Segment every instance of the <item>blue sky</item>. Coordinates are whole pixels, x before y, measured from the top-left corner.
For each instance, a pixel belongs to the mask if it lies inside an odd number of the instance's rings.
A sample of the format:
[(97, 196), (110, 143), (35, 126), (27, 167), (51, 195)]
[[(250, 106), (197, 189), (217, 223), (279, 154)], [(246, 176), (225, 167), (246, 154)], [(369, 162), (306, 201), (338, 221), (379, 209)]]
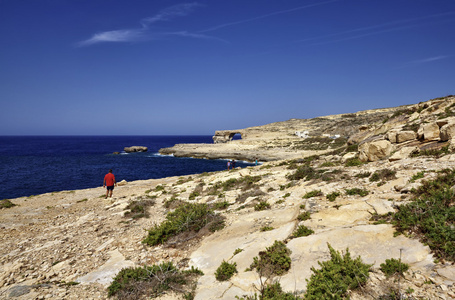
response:
[(244, 0), (183, 2), (163, 0), (0, 0), (0, 135), (162, 135), (213, 134), (215, 130), (237, 129), (296, 118), (306, 118), (415, 103), (455, 93), (455, 0)]

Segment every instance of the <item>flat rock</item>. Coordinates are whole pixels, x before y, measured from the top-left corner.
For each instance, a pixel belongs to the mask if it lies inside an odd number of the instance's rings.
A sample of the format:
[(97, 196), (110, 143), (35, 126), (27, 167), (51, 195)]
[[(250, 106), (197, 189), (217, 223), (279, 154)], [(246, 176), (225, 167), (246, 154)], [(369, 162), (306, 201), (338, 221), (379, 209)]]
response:
[(109, 252), (111, 258), (103, 265), (99, 268), (77, 279), (76, 282), (80, 282), (81, 284), (85, 284), (92, 283), (96, 282), (103, 285), (109, 285), (117, 274), (121, 269), (134, 266), (134, 262), (126, 260), (124, 256), (117, 249)]

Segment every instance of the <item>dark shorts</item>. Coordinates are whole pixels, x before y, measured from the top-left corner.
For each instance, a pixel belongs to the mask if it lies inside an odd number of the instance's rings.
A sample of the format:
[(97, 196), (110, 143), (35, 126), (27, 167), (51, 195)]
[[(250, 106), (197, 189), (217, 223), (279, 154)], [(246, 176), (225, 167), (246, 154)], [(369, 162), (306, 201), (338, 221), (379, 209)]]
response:
[(107, 190), (110, 191), (114, 189), (114, 185), (110, 186), (106, 186)]

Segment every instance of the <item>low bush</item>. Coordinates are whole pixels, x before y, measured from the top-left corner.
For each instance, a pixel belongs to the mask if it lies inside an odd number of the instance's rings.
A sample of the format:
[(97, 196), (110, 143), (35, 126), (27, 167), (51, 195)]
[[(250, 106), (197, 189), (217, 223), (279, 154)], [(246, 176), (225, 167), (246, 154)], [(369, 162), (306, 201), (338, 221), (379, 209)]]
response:
[(227, 201), (223, 201), (221, 202), (217, 202), (213, 204), (214, 209), (218, 210), (227, 209), (230, 205), (231, 204)]
[(308, 236), (314, 233), (315, 232), (311, 229), (303, 225), (299, 225), (296, 229), (291, 236), (291, 238), (295, 238)]
[(449, 151), (449, 147), (448, 145), (440, 148), (436, 148), (432, 149), (422, 150), (419, 152), (412, 153), (411, 152), (410, 157), (429, 156), (435, 157), (438, 158), (451, 153), (450, 149)]
[(183, 232), (188, 232), (192, 231), (197, 232), (206, 226), (210, 229), (214, 230), (224, 228), (224, 217), (215, 213), (211, 210), (210, 210), (206, 204), (191, 203), (187, 203), (168, 213), (164, 222), (148, 230), (148, 234), (142, 242), (150, 246), (161, 244), (167, 241), (171, 237)]
[(15, 204), (8, 199), (2, 199), (4, 200), (0, 200), (0, 209), (4, 209), (9, 208), (16, 206), (16, 204)]
[(347, 195), (359, 195), (363, 197), (369, 194), (369, 191), (364, 189), (357, 188), (353, 188), (351, 189), (347, 189), (345, 190)]
[(223, 260), (223, 261), (220, 266), (219, 266), (215, 272), (215, 278), (219, 281), (226, 281), (230, 279), (234, 274), (235, 273), (237, 273), (236, 264), (235, 262), (231, 263), (229, 263)]
[(143, 218), (143, 217), (147, 218), (149, 217), (148, 208), (154, 205), (155, 204), (155, 200), (151, 199), (140, 199), (137, 201), (133, 201), (128, 204), (125, 209), (127, 210), (124, 214), (125, 217), (130, 217), (128, 218), (136, 219)]
[(326, 197), (328, 200), (332, 202), (336, 200), (337, 197), (341, 195), (339, 192), (333, 192), (328, 194), (327, 193)]
[(428, 245), (434, 253), (436, 257), (443, 258), (451, 261), (455, 261), (455, 231), (452, 226), (455, 222), (455, 194), (452, 188), (455, 184), (455, 170), (446, 169), (441, 172), (436, 179), (429, 181), (424, 181), (420, 187), (413, 191), (413, 201), (398, 207), (398, 211), (394, 215), (392, 222), (398, 233), (410, 234), (419, 238), (421, 242)]
[(305, 299), (308, 300), (333, 299), (349, 299), (348, 290), (354, 290), (365, 284), (369, 276), (369, 271), (372, 265), (364, 264), (361, 259), (360, 256), (353, 260), (350, 255), (349, 249), (346, 249), (346, 253), (343, 255), (339, 252), (333, 249), (329, 243), (328, 245), (330, 252), (331, 260), (323, 262), (318, 262), (320, 269), (318, 269), (311, 267), (312, 274), (309, 280), (307, 278), (307, 290), (305, 294)]
[(383, 273), (388, 277), (392, 276), (393, 275), (398, 274), (402, 276), (404, 272), (405, 272), (409, 269), (409, 265), (401, 262), (402, 261), (393, 258), (391, 259), (386, 259), (385, 263), (380, 264), (380, 268)]
[(382, 169), (374, 172), (369, 179), (370, 182), (383, 181), (389, 180), (396, 179), (396, 171), (388, 169)]
[(271, 207), (271, 206), (267, 201), (263, 200), (259, 201), (254, 207), (255, 212), (256, 211), (260, 211), (264, 210), (272, 208)]
[(274, 229), (274, 227), (268, 226), (265, 226), (261, 227), (260, 231), (263, 232), (270, 231)]
[(321, 176), (317, 173), (315, 169), (308, 165), (305, 165), (298, 167), (296, 171), (293, 173), (286, 176), (288, 180), (300, 180), (304, 179), (307, 180), (316, 179), (320, 177)]
[(419, 172), (413, 175), (409, 181), (412, 183), (419, 179), (424, 178), (425, 171), (420, 171), (422, 172)]
[(260, 276), (270, 277), (274, 275), (283, 275), (290, 269), (291, 265), (291, 260), (290, 256), (291, 252), (282, 241), (275, 241), (273, 245), (266, 248), (266, 251), (259, 251), (259, 258), (254, 256), (253, 261), (250, 267), (252, 269), (256, 269)]
[(323, 192), (322, 194), (321, 190), (315, 190), (308, 192), (302, 197), (306, 199), (319, 196), (323, 196)]
[(358, 152), (358, 144), (351, 144), (353, 145), (348, 145), (346, 149), (346, 152)]
[(243, 300), (299, 300), (303, 299), (299, 297), (290, 292), (284, 292), (279, 282), (276, 282), (271, 284), (267, 284), (262, 287), (261, 288), (259, 296), (259, 298), (256, 292), (253, 296), (250, 296), (236, 297), (236, 299)]
[(360, 160), (361, 159), (355, 158), (351, 158), (347, 160), (346, 159), (345, 165), (346, 167), (359, 166), (364, 164), (365, 163)]
[(166, 291), (171, 290), (188, 294), (194, 289), (195, 280), (197, 275), (204, 275), (201, 271), (195, 268), (185, 271), (180, 271), (170, 262), (164, 262), (159, 265), (125, 268), (120, 271), (114, 278), (108, 289), (108, 297), (117, 296), (118, 299), (138, 299), (145, 296), (150, 297), (157, 297)]
[(305, 211), (307, 212), (300, 213), (297, 218), (299, 221), (303, 221), (307, 220), (311, 218), (311, 213), (309, 211)]
[(371, 173), (372, 172), (362, 172), (360, 173), (355, 175), (355, 177), (360, 178), (366, 178), (370, 177)]
[(244, 191), (250, 190), (254, 188), (259, 189), (257, 183), (263, 178), (260, 176), (248, 176), (250, 175), (238, 178), (232, 178), (227, 180), (223, 182), (218, 182), (212, 186), (208, 190), (208, 195), (216, 195), (220, 193), (220, 190), (224, 192), (235, 189), (240, 189)]

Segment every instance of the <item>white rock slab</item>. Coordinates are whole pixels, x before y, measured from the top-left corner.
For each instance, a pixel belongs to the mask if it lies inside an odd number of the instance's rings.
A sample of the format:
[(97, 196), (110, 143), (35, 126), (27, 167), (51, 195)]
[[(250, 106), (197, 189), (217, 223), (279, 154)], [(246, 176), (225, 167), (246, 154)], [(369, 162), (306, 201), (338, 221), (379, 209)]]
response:
[(136, 265), (131, 261), (126, 260), (124, 256), (117, 249), (109, 252), (111, 258), (102, 266), (96, 270), (89, 273), (75, 280), (80, 283), (85, 284), (97, 282), (103, 285), (109, 285), (120, 270), (124, 268), (130, 267), (134, 267)]
[(291, 240), (286, 246), (292, 251), (291, 257), (292, 261), (291, 270), (285, 275), (280, 280), (282, 286), (285, 291), (304, 290), (306, 287), (306, 279), (310, 279), (312, 266), (319, 268), (318, 261), (324, 261), (330, 259), (329, 249), (326, 243), (330, 243), (335, 250), (345, 252), (346, 248), (349, 248), (352, 259), (360, 255), (364, 263), (371, 264), (378, 268), (387, 259), (400, 257), (400, 248), (402, 252), (401, 258), (404, 263), (408, 263), (413, 270), (417, 269), (428, 270), (434, 267), (433, 257), (430, 253), (429, 247), (422, 245), (419, 241), (410, 239), (403, 236), (393, 237), (394, 230), (391, 225), (385, 224), (380, 225), (362, 225), (349, 228), (345, 228), (335, 229), (317, 234)]

